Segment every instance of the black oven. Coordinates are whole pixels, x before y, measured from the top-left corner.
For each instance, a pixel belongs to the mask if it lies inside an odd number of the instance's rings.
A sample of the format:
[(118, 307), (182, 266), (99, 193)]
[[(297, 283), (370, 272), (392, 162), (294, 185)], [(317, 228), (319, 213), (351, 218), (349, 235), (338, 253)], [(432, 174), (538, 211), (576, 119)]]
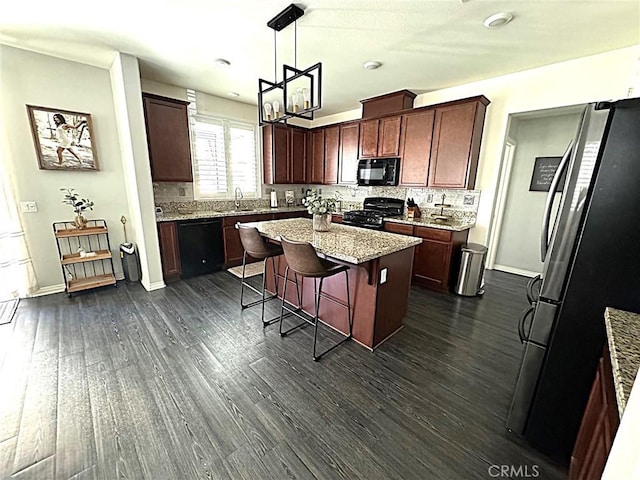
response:
[(399, 158), (380, 158), (376, 159), (362, 159), (358, 161), (357, 181), (358, 185), (365, 186), (394, 186), (398, 184), (399, 170)]

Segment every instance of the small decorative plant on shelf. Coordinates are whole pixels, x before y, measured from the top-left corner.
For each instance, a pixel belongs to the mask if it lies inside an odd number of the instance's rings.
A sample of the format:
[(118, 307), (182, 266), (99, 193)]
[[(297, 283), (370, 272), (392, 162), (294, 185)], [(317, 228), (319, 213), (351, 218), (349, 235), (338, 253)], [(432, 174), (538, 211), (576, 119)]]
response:
[(86, 228), (87, 220), (82, 214), (87, 210), (93, 210), (94, 202), (89, 199), (80, 198), (78, 193), (72, 188), (60, 188), (60, 191), (65, 192), (62, 203), (71, 205), (76, 216), (72, 223), (76, 228), (81, 229)]
[(307, 212), (313, 215), (313, 227), (314, 231), (324, 232), (329, 231), (331, 223), (331, 214), (336, 211), (336, 200), (329, 198), (322, 198), (322, 196), (314, 192), (304, 198), (303, 203), (307, 208)]

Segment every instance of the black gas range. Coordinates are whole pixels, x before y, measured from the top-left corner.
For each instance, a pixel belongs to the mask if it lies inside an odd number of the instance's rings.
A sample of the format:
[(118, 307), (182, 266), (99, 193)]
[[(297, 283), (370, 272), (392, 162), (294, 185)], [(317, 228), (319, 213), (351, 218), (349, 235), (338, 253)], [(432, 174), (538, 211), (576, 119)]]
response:
[(357, 210), (344, 212), (342, 224), (366, 228), (381, 230), (384, 228), (384, 218), (402, 216), (404, 213), (404, 200), (385, 197), (368, 197), (363, 201), (363, 210)]

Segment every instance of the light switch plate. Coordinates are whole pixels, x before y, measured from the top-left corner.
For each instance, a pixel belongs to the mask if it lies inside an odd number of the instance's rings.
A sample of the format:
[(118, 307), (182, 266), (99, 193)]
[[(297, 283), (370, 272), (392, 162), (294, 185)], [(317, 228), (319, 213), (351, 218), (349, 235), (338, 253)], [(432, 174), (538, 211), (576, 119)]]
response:
[(38, 202), (32, 201), (23, 201), (25, 202), (20, 202), (21, 210), (24, 213), (34, 213), (38, 212), (37, 203)]
[(380, 284), (382, 284), (386, 283), (388, 270), (387, 268), (383, 268), (380, 272)]

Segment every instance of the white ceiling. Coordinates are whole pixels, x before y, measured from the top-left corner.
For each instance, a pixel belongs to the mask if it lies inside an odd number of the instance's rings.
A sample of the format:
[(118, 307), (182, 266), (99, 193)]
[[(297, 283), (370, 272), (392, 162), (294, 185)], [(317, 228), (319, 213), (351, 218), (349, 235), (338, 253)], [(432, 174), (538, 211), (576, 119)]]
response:
[[(303, 6), (305, 14), (298, 22), (298, 67), (305, 68), (319, 61), (323, 62), (323, 107), (319, 116), (357, 108), (361, 99), (405, 88), (420, 93), (607, 51), (640, 43), (640, 0), (530, 0), (526, 1), (454, 0), (308, 0)], [(129, 0), (67, 2), (31, 1), (4, 3), (0, 20), (0, 42), (19, 47), (104, 67), (109, 67), (115, 50), (129, 53), (139, 58), (142, 77), (222, 96), (238, 91), (239, 101), (256, 104), (258, 78), (273, 79), (273, 32), (265, 23), (289, 4), (289, 0), (159, 0), (152, 2)], [(278, 34), (278, 61), (293, 64), (293, 24)], [(512, 13), (515, 19), (503, 28), (490, 30), (481, 25), (486, 17), (501, 10)], [(361, 65), (368, 60), (379, 60), (384, 66), (376, 71), (365, 71)], [(231, 67), (221, 68), (213, 63), (217, 57), (231, 61)]]

